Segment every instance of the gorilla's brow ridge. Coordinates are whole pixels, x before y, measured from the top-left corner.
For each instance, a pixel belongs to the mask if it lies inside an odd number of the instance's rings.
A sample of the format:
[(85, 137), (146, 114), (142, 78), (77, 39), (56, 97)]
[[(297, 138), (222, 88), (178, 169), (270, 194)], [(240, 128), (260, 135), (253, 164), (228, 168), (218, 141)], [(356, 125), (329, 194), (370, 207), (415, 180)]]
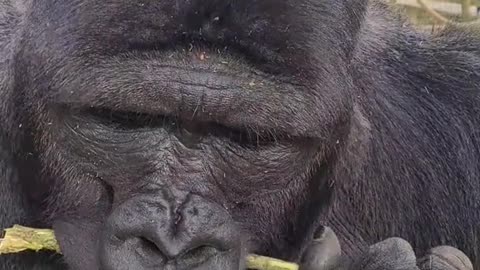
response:
[[(58, 79), (57, 92), (53, 93), (52, 101), (57, 104), (81, 108), (96, 107), (114, 110), (124, 110), (155, 115), (169, 115), (187, 119), (195, 118), (199, 120), (225, 123), (229, 126), (242, 129), (248, 126), (254, 129), (267, 131), (275, 130), (280, 133), (289, 134), (293, 136), (315, 137), (317, 128), (318, 122), (305, 122), (305, 127), (299, 127), (292, 117), (291, 111), (296, 111), (300, 114), (296, 117), (309, 117), (308, 109), (314, 107), (314, 102), (306, 91), (299, 91), (300, 86), (283, 82), (270, 81), (264, 76), (252, 73), (248, 76), (238, 76), (229, 72), (223, 73), (210, 70), (202, 71), (186, 68), (174, 68), (154, 59), (149, 62), (138, 62), (134, 59), (130, 59), (119, 65), (115, 62), (96, 67), (69, 70), (68, 74), (59, 74), (60, 77), (75, 73), (75, 77), (68, 80)], [(290, 103), (289, 100), (297, 100), (297, 103)], [(301, 105), (300, 109), (291, 106)]]

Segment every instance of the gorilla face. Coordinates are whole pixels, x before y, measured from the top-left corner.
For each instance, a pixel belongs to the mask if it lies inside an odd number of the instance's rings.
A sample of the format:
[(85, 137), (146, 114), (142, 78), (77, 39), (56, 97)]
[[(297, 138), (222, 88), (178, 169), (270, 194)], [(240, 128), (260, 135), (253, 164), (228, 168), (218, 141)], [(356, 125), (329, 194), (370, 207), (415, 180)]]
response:
[(35, 143), (31, 160), (40, 160), (38, 187), (49, 194), (45, 214), (53, 225), (66, 259), (73, 269), (143, 269), (173, 267), (177, 269), (238, 269), (244, 254), (252, 252), (289, 259), (299, 256), (305, 240), (317, 223), (313, 197), (318, 195), (327, 180), (321, 165), (328, 160), (347, 132), (352, 104), (352, 95), (347, 67), (352, 49), (357, 18), (345, 19), (347, 1), (329, 0), (254, 0), (242, 1), (198, 0), (160, 1), (92, 0), (64, 1), (33, 1), (27, 15), (25, 31), (16, 61), (16, 90), (24, 94), (16, 96), (31, 112), (23, 117)]

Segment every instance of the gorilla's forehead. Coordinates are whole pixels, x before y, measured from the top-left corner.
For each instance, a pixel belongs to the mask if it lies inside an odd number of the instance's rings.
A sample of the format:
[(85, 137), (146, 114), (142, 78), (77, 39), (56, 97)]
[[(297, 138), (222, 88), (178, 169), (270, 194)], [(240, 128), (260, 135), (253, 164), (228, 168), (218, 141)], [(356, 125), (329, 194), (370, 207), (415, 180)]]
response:
[[(312, 112), (320, 99), (328, 100), (329, 95), (340, 97), (340, 92), (329, 89), (346, 87), (331, 74), (324, 76), (323, 72), (340, 64), (338, 56), (338, 38), (342, 32), (321, 22), (336, 18), (341, 1), (319, 0), (250, 0), (236, 1), (214, 0), (142, 0), (138, 1), (114, 0), (102, 0), (52, 1), (36, 1), (32, 18), (38, 22), (34, 48), (47, 58), (42, 68), (48, 69), (53, 76), (49, 93), (59, 103), (76, 103), (82, 106), (104, 106), (148, 113), (191, 114), (195, 111), (197, 117), (201, 117), (198, 105), (205, 106), (205, 117), (221, 118), (233, 125), (242, 125), (248, 120), (250, 125), (264, 127), (282, 123), (275, 128), (291, 132), (295, 125), (295, 131), (303, 135), (310, 132), (314, 133), (321, 121), (302, 121), (306, 127), (299, 127), (296, 118), (307, 119), (315, 117)], [(195, 51), (197, 46), (211, 54), (209, 60), (195, 63), (188, 54), (178, 48), (190, 47)], [(226, 54), (216, 53), (219, 48), (230, 48)], [(322, 86), (329, 91), (316, 91)], [(342, 70), (338, 68), (339, 79)]]
[(247, 46), (261, 46), (272, 53), (291, 53), (300, 54), (309, 46), (310, 40), (321, 38), (328, 42), (330, 37), (326, 33), (340, 30), (324, 25), (340, 14), (343, 1), (323, 0), (253, 0), (236, 1), (230, 0), (140, 0), (136, 1), (118, 0), (97, 1), (93, 0), (59, 1), (36, 1), (38, 15), (43, 21), (48, 20), (49, 27), (56, 27), (56, 31), (63, 39), (67, 35), (89, 44), (95, 43), (96, 48), (101, 45), (111, 51), (111, 46), (128, 45), (136, 43), (157, 43), (168, 42), (183, 35), (201, 34), (207, 41), (217, 42), (220, 38), (225, 42), (233, 42)]

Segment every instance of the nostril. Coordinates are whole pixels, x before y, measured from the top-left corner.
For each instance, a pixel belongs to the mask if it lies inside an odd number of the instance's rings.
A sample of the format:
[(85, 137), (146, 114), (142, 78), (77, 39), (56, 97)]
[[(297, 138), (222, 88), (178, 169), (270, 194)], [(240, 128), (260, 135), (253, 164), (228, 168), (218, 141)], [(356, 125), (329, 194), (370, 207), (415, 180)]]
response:
[(142, 249), (147, 250), (153, 253), (160, 253), (161, 255), (161, 252), (157, 245), (152, 241), (144, 237), (140, 237), (140, 245), (139, 245)]
[[(199, 265), (205, 262), (211, 258), (225, 251), (218, 248), (217, 246), (209, 244), (204, 244), (192, 245), (191, 248), (184, 249), (184, 251), (175, 255), (166, 255), (158, 245), (153, 241), (143, 236), (127, 240), (130, 245), (134, 247), (134, 251), (138, 256), (142, 257), (144, 262), (149, 262), (158, 265), (162, 265), (171, 260), (180, 261), (184, 264), (192, 266), (193, 265)], [(169, 254), (171, 253), (167, 252), (165, 253)]]
[(127, 241), (131, 242), (130, 246), (134, 247), (134, 252), (143, 258), (148, 261), (165, 262), (166, 260), (165, 256), (164, 255), (155, 243), (147, 238), (143, 237), (137, 237), (139, 238), (135, 238), (127, 240)]
[(189, 250), (185, 253), (185, 255), (192, 256), (201, 257), (205, 257), (219, 252), (220, 251), (216, 248), (212, 246), (207, 245), (203, 245)]
[(202, 263), (221, 252), (220, 250), (213, 246), (207, 245), (201, 245), (187, 250), (180, 256), (182, 261), (187, 264), (190, 265), (200, 264)]

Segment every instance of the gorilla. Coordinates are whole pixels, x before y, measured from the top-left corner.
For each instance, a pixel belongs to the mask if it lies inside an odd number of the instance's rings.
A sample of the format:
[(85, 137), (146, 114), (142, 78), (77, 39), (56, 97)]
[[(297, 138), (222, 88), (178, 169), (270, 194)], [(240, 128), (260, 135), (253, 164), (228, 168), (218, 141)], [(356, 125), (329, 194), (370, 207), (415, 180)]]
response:
[[(107, 270), (140, 269), (243, 269), (245, 254), (254, 253), (297, 262), (305, 269), (322, 269), (325, 259), (314, 254), (338, 254), (338, 244), (342, 254), (329, 261), (334, 269), (359, 270), (480, 269), (480, 36), (474, 28), (446, 29), (437, 35), (418, 32), (394, 9), (381, 1), (367, 0), (0, 0), (0, 228), (15, 224), (54, 229), (63, 254), (31, 253), (0, 257), (0, 269), (96, 269)], [(329, 244), (328, 232), (335, 232), (338, 242)]]

